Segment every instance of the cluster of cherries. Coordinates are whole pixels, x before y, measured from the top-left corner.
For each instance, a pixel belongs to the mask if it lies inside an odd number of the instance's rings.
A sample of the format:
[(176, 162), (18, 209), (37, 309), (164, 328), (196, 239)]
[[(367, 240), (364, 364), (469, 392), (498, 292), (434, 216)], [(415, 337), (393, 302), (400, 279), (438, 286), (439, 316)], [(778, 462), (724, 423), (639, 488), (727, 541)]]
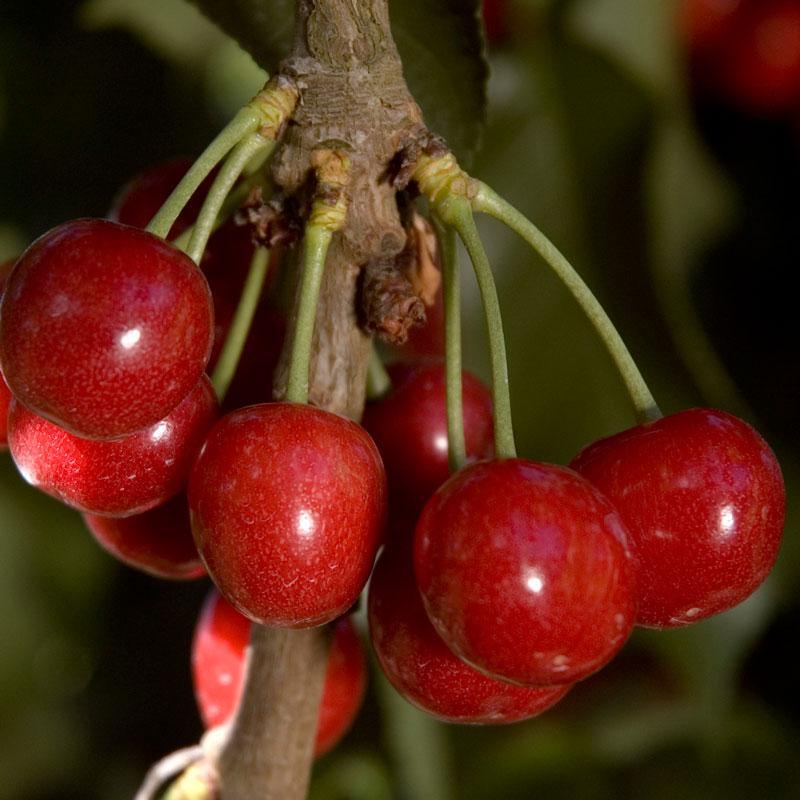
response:
[(796, 0), (683, 0), (680, 8), (679, 29), (691, 57), (693, 72), (701, 87), (749, 113), (776, 115), (791, 113), (800, 107), (800, 2)]
[[(81, 512), (99, 543), (128, 563), (163, 577), (190, 578), (209, 573), (216, 586), (198, 622), (193, 657), (196, 694), (206, 726), (229, 721), (240, 695), (250, 623), (295, 628), (335, 623), (315, 750), (324, 753), (343, 735), (358, 710), (365, 684), (365, 655), (348, 616), (370, 577), (368, 611), (371, 642), (388, 679), (408, 701), (442, 720), (464, 723), (505, 723), (533, 717), (557, 702), (573, 684), (601, 668), (621, 649), (635, 624), (661, 629), (684, 625), (736, 606), (764, 580), (776, 560), (783, 528), (785, 497), (779, 465), (765, 441), (744, 422), (724, 412), (698, 408), (644, 424), (586, 447), (568, 468), (519, 458), (494, 459), (491, 393), (477, 378), (462, 374), (462, 397), (467, 466), (449, 475), (444, 365), (438, 360), (393, 366), (391, 391), (368, 404), (362, 425), (307, 405), (270, 401), (271, 379), (283, 331), (278, 313), (259, 309), (224, 415), (205, 372), (224, 339), (254, 246), (245, 230), (226, 224), (213, 237), (200, 268), (173, 245), (142, 230), (188, 165), (171, 163), (148, 172), (127, 188), (109, 220), (77, 220), (57, 227), (32, 244), (6, 277), (0, 307), (0, 362), (6, 382), (0, 394), (1, 432), (24, 479)], [(190, 204), (169, 235), (178, 236), (198, 210)]]

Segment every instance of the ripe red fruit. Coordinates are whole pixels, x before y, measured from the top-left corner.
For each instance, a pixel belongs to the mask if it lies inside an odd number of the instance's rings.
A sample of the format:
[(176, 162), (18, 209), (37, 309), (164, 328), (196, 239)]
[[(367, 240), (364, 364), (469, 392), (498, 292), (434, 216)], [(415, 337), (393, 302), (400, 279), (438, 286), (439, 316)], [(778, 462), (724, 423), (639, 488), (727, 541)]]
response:
[[(3, 377), (1, 365), (0, 367), (0, 451), (7, 449), (7, 427), (8, 411), (12, 396)], [(9, 260), (0, 264), (0, 303), (2, 300), (2, 296), (6, 280), (15, 262), (14, 260)]]
[(2, 370), (0, 370), (0, 451), (7, 449), (8, 441), (8, 423), (9, 407), (11, 403), (12, 396), (3, 377)]
[(322, 624), (340, 616), (355, 602), (368, 577), (380, 539), (386, 504), (385, 475), (378, 450), (368, 435), (359, 425), (336, 415), (300, 404), (276, 403), (248, 407), (227, 415), (213, 428), (191, 473), (189, 500), (196, 543), (211, 576), (229, 602), (255, 622), (280, 627), (307, 627)]
[(720, 53), (716, 72), (721, 91), (735, 104), (757, 113), (781, 113), (793, 108), (800, 97), (800, 6), (793, 0), (773, 0), (751, 4), (747, 9), (747, 13), (729, 37)]
[[(234, 713), (242, 690), (244, 671), (245, 650), (249, 642), (251, 622), (239, 613), (216, 591), (212, 591), (203, 607), (195, 632), (192, 651), (192, 666), (195, 695), (204, 724), (208, 728), (226, 723)], [(315, 744), (315, 755), (319, 756), (333, 748), (349, 729), (362, 703), (366, 684), (366, 661), (361, 643), (349, 619), (344, 618), (337, 621), (334, 627), (322, 695)]]
[[(367, 405), (362, 423), (374, 439), (383, 458), (387, 473), (393, 516), (396, 508), (405, 517), (416, 517), (424, 504), (433, 493), (449, 477), (445, 366), (439, 362), (414, 366), (394, 365), (388, 369), (394, 386), (388, 395)], [(462, 375), (462, 395), (466, 453), (471, 460), (493, 456), (493, 429), (491, 392), (483, 383), (465, 371)]]
[(456, 656), (445, 644), (433, 628), (426, 614), (418, 591), (408, 548), (401, 546), (385, 549), (379, 558), (370, 582), (368, 612), (372, 643), (384, 673), (397, 691), (413, 705), (445, 722), (468, 724), (498, 724), (511, 723), (536, 716), (551, 707), (569, 691), (570, 685), (542, 688), (521, 687), (490, 678), (477, 671)]
[(4, 292), (0, 316), (0, 360), (11, 392), (33, 411), (81, 437), (104, 439), (124, 436), (153, 425), (170, 413), (196, 385), (208, 360), (213, 336), (213, 312), (208, 284), (196, 266), (185, 254), (146, 232), (104, 220), (78, 220), (64, 224), (41, 237), (20, 257)]
[(496, 43), (500, 42), (506, 38), (508, 34), (508, 10), (506, 0), (483, 0), (482, 5), (482, 12), (487, 40), (491, 43)]
[(121, 516), (139, 514), (163, 503), (183, 487), (193, 461), (217, 413), (217, 401), (208, 378), (203, 376), (188, 396), (165, 418), (149, 428), (127, 437), (110, 441), (81, 439), (33, 413), (17, 400), (12, 401), (9, 419), (9, 443), (12, 456), (20, 472), (27, 482), (76, 509), (94, 514)]
[(593, 483), (615, 504), (629, 531), (631, 548), (639, 563), (640, 601), (637, 622), (641, 625), (661, 628), (685, 625), (733, 607), (753, 592), (763, 581), (776, 561), (784, 524), (785, 491), (779, 465), (768, 445), (749, 425), (727, 413), (706, 409), (692, 409), (631, 429), (589, 445), (572, 461), (572, 466)]
[(588, 482), (567, 468), (518, 459), (474, 463), (456, 474), (435, 493), (423, 511), (416, 528), (414, 560), (418, 582), (428, 615), (446, 644), (470, 664), (494, 677), (525, 685), (549, 685), (575, 682), (600, 668), (622, 647), (632, 628), (636, 609), (634, 568), (625, 550), (625, 528), (612, 505)]
[(159, 578), (187, 580), (201, 577), (206, 574), (192, 537), (186, 494), (181, 493), (164, 504), (149, 511), (122, 519), (84, 514), (84, 520), (90, 532), (105, 550), (126, 564)]
[(703, 54), (716, 47), (728, 35), (742, 17), (742, 9), (745, 4), (742, 0), (683, 0), (679, 8), (678, 21), (679, 32), (690, 49), (696, 53)]
[(400, 360), (417, 361), (422, 358), (443, 358), (445, 347), (445, 340), (443, 291), (441, 287), (436, 294), (433, 305), (426, 308), (426, 321), (422, 326), (410, 328), (407, 341), (403, 344), (392, 348), (392, 352), (396, 353)]
[[(144, 170), (132, 178), (119, 192), (108, 215), (109, 219), (138, 228), (145, 228), (192, 165), (192, 159), (177, 158), (156, 164)], [(200, 186), (179, 215), (172, 227), (167, 238), (172, 241), (193, 224), (200, 211), (213, 179), (213, 173)]]

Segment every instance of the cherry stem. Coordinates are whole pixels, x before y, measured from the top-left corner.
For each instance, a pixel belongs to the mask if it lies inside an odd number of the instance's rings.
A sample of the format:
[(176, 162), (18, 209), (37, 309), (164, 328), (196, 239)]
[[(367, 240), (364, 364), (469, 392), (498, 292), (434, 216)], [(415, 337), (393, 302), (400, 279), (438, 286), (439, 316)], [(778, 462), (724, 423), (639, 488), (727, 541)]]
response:
[(179, 215), (201, 184), (216, 166), (242, 139), (255, 131), (261, 123), (261, 117), (256, 109), (248, 105), (240, 110), (234, 117), (212, 141), (193, 164), (149, 223), (146, 230), (165, 239)]
[(391, 380), (373, 343), (368, 366), (366, 394), (367, 400), (376, 400), (384, 396), (391, 390), (392, 386)]
[[(254, 188), (264, 183), (264, 174), (252, 174), (247, 178), (241, 181), (234, 187), (226, 198), (217, 217), (212, 226), (212, 233), (216, 230), (240, 208)], [(185, 251), (188, 247), (194, 228), (193, 224), (171, 242), (176, 247)]]
[(311, 161), (316, 175), (317, 185), (303, 239), (303, 269), (299, 287), (299, 294), (288, 371), (285, 397), (288, 402), (307, 403), (309, 394), (311, 351), (318, 303), (328, 250), (334, 233), (344, 227), (347, 218), (348, 200), (346, 189), (349, 180), (350, 162), (347, 156), (334, 149), (320, 148), (312, 153)]
[(462, 386), (462, 356), (460, 298), (460, 272), (456, 247), (456, 231), (452, 228), (446, 226), (434, 215), (434, 222), (442, 248), (443, 290), (445, 314), (445, 359), (446, 381), (446, 404), (448, 439), (448, 458), (451, 472), (459, 471), (466, 462), (466, 450), (463, 419)]
[(169, 754), (152, 766), (146, 775), (144, 781), (135, 796), (133, 800), (153, 800), (160, 795), (165, 784), (203, 757), (203, 748), (199, 745), (193, 745)]
[(468, 200), (452, 196), (449, 220), (455, 228), (465, 247), (472, 262), (482, 301), (488, 336), (492, 378), (495, 450), (497, 458), (515, 458), (516, 454), (510, 398), (507, 359), (500, 306), (495, 283), (488, 258), (477, 230)]
[(304, 256), (299, 301), (287, 379), (286, 398), (287, 402), (306, 403), (308, 399), (311, 350), (319, 294), (328, 250), (334, 232), (327, 227), (309, 224), (305, 228), (303, 243)]
[(565, 257), (539, 229), (515, 208), (485, 184), (476, 181), (477, 191), (472, 200), (474, 210), (488, 214), (506, 225), (528, 243), (546, 262), (570, 291), (596, 330), (619, 371), (635, 409), (637, 420), (642, 423), (658, 419), (662, 416), (653, 396), (621, 337), (601, 305), (583, 280)]
[(262, 247), (257, 247), (254, 252), (247, 277), (227, 336), (211, 379), (218, 398), (222, 402), (234, 377), (256, 311), (268, 270), (270, 251)]
[(267, 154), (275, 146), (275, 142), (256, 132), (251, 134), (241, 141), (231, 152), (216, 177), (206, 197), (193, 229), (186, 252), (195, 263), (199, 263), (225, 201), (239, 177), (253, 158), (258, 155)]

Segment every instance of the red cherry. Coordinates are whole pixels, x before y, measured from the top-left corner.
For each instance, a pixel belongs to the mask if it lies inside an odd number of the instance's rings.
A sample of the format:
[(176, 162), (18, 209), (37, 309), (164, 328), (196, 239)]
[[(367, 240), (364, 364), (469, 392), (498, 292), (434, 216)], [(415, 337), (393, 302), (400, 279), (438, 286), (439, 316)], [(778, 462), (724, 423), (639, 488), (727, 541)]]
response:
[(12, 396), (3, 377), (2, 370), (0, 370), (0, 451), (7, 449), (8, 443), (8, 424), (9, 408), (12, 400)]
[(20, 472), (27, 482), (76, 509), (94, 514), (121, 516), (138, 514), (162, 504), (183, 487), (192, 463), (217, 413), (217, 402), (209, 380), (204, 375), (189, 395), (164, 419), (147, 429), (127, 437), (110, 441), (81, 439), (33, 413), (16, 400), (12, 401), (9, 417), (9, 443), (12, 456)]
[[(245, 650), (249, 642), (251, 622), (239, 613), (216, 591), (212, 591), (203, 607), (195, 632), (192, 651), (192, 665), (195, 695), (206, 729), (226, 723), (234, 712), (241, 693), (244, 674)], [(343, 617), (334, 626), (320, 707), (314, 754), (318, 757), (333, 748), (349, 729), (363, 700), (366, 683), (366, 660), (360, 641), (349, 619)]]
[(486, 36), (487, 40), (491, 43), (497, 43), (502, 41), (508, 36), (508, 10), (506, 0), (483, 0), (482, 7), (482, 11)]
[[(0, 366), (0, 451), (7, 449), (7, 427), (8, 411), (12, 396), (6, 384)], [(0, 264), (0, 304), (2, 301), (2, 296), (6, 280), (14, 265), (15, 260), (9, 260)]]
[(549, 685), (575, 682), (600, 668), (622, 647), (630, 632), (635, 618), (635, 571), (625, 550), (625, 529), (613, 506), (588, 482), (567, 468), (517, 459), (475, 463), (456, 474), (433, 495), (420, 517), (415, 534), (415, 570), (428, 615), (445, 643), (467, 662), (491, 676), (525, 685)]
[(212, 430), (193, 469), (189, 485), (189, 501), (197, 546), (215, 583), (234, 607), (254, 621), (278, 627), (307, 627), (325, 623), (341, 615), (355, 602), (369, 575), (379, 541), (385, 513), (385, 475), (377, 448), (363, 428), (342, 417), (308, 406), (286, 403), (255, 405), (226, 415)]
[(244, 346), (236, 372), (224, 400), (223, 407), (228, 410), (260, 403), (269, 402), (272, 398), (274, 375), (280, 359), (286, 332), (286, 319), (283, 313), (262, 303), (254, 317), (250, 332)]
[(8, 281), (0, 312), (0, 357), (7, 382), (16, 397), (35, 412), (80, 437), (108, 439), (135, 433), (162, 420), (184, 399), (200, 379), (209, 356), (213, 332), (213, 313), (207, 281), (188, 256), (144, 231), (102, 220), (77, 220), (63, 225), (42, 236), (22, 255)]
[[(449, 476), (445, 366), (439, 362), (414, 366), (394, 365), (388, 369), (394, 385), (389, 394), (366, 407), (362, 424), (373, 437), (384, 460), (388, 478), (393, 517), (396, 509), (405, 518), (416, 518), (425, 502)], [(493, 456), (492, 394), (483, 383), (465, 371), (462, 375), (462, 399), (467, 456), (472, 460)]]
[(678, 22), (679, 32), (690, 49), (696, 53), (704, 54), (719, 45), (730, 33), (742, 17), (741, 11), (744, 4), (741, 0), (683, 0), (679, 7)]
[(159, 578), (187, 580), (203, 576), (205, 571), (196, 549), (190, 527), (187, 501), (185, 494), (181, 493), (163, 505), (146, 512), (122, 519), (85, 514), (84, 520), (89, 530), (101, 546), (109, 553), (128, 565)]
[(749, 425), (727, 413), (706, 409), (692, 409), (631, 429), (588, 446), (572, 461), (572, 466), (604, 492), (616, 506), (629, 531), (631, 547), (639, 562), (640, 603), (637, 619), (639, 625), (662, 628), (685, 625), (733, 607), (752, 593), (763, 581), (776, 561), (784, 524), (785, 491), (779, 465), (768, 445)]
[(410, 328), (408, 340), (404, 344), (391, 348), (401, 360), (417, 361), (422, 358), (440, 358), (444, 357), (445, 342), (443, 290), (440, 288), (435, 296), (434, 305), (426, 308), (426, 321), (422, 326)]
[(426, 614), (416, 585), (410, 555), (403, 546), (383, 550), (370, 580), (368, 613), (372, 643), (384, 673), (397, 691), (413, 705), (445, 722), (468, 724), (496, 724), (511, 723), (536, 716), (551, 707), (569, 691), (570, 685), (542, 688), (527, 688), (492, 679), (470, 667), (449, 649), (435, 631)]
[[(192, 159), (177, 158), (153, 165), (133, 177), (119, 192), (108, 215), (109, 219), (144, 230), (192, 165)], [(213, 172), (201, 185), (184, 208), (173, 225), (167, 238), (172, 241), (193, 224), (201, 209), (204, 200), (214, 178)]]
[(781, 113), (792, 109), (800, 96), (800, 6), (793, 0), (774, 0), (770, 2), (759, 2), (749, 7), (747, 16), (726, 41), (715, 70), (721, 91), (734, 103), (756, 113)]

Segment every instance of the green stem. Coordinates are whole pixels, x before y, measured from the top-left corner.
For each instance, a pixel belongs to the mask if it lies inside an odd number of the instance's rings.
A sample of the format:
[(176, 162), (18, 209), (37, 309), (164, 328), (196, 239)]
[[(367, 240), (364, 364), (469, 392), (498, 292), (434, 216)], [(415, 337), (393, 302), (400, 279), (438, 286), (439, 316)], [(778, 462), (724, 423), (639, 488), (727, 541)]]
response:
[(196, 221), (186, 252), (195, 263), (199, 263), (224, 203), (240, 175), (253, 157), (275, 147), (275, 142), (257, 133), (251, 133), (236, 146), (230, 154), (214, 180)]
[(148, 231), (165, 239), (179, 215), (200, 185), (215, 167), (239, 141), (256, 130), (261, 123), (261, 118), (257, 111), (248, 105), (239, 111), (223, 130), (212, 141), (194, 163), (147, 226)]
[(212, 380), (218, 399), (222, 402), (229, 388), (239, 362), (243, 348), (248, 336), (267, 273), (270, 253), (266, 248), (257, 247), (253, 255), (248, 273), (236, 311), (212, 376)]
[[(212, 233), (216, 230), (235, 213), (248, 197), (253, 188), (264, 182), (264, 176), (260, 174), (252, 174), (246, 179), (241, 181), (234, 187), (226, 198), (217, 217), (212, 226)], [(194, 224), (183, 232), (180, 236), (173, 240), (173, 245), (179, 249), (186, 251), (194, 231)]]
[(376, 400), (388, 393), (391, 389), (391, 380), (373, 343), (368, 367), (366, 396), (368, 400)]
[(466, 462), (466, 450), (463, 420), (462, 383), (461, 323), (460, 308), (460, 273), (456, 248), (455, 229), (445, 226), (439, 219), (433, 218), (442, 248), (443, 278), (443, 290), (445, 314), (446, 401), (448, 440), (448, 455), (450, 470), (454, 472), (462, 468)]
[(287, 379), (286, 398), (287, 402), (305, 403), (308, 399), (311, 350), (318, 300), (328, 249), (334, 232), (328, 226), (308, 224), (305, 231), (303, 245), (304, 258), (299, 301)]
[(512, 458), (516, 456), (509, 388), (507, 359), (500, 307), (496, 288), (489, 261), (477, 230), (469, 203), (465, 200), (460, 203), (454, 196), (450, 220), (464, 243), (473, 265), (483, 305), (489, 343), (493, 392), (495, 449), (497, 458)]
[(384, 723), (384, 737), (398, 775), (402, 796), (416, 800), (451, 800), (453, 783), (446, 726), (411, 705), (399, 695), (389, 683), (377, 665), (374, 672)]
[(645, 381), (618, 332), (602, 307), (583, 280), (567, 260), (537, 227), (495, 192), (483, 183), (477, 183), (478, 189), (472, 203), (473, 209), (490, 215), (502, 222), (514, 231), (539, 253), (573, 295), (603, 341), (621, 376), (634, 406), (638, 421), (642, 423), (660, 418), (661, 413)]

